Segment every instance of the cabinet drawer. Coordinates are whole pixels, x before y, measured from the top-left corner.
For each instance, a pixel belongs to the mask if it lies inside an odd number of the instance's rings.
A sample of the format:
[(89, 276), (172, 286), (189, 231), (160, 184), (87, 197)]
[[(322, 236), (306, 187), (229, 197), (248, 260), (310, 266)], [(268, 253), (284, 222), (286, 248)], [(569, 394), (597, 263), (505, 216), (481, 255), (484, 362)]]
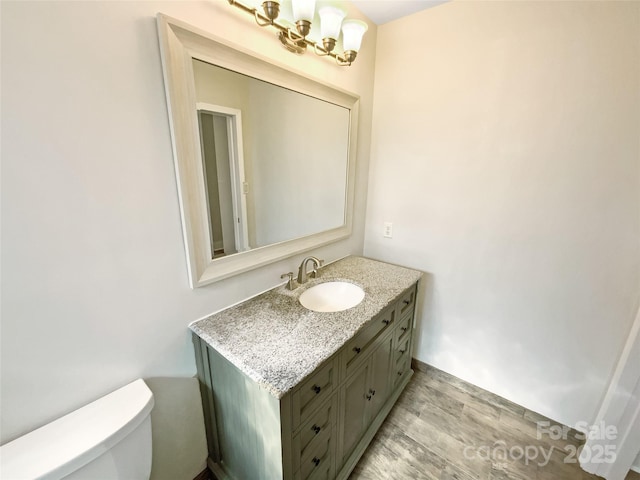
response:
[(335, 476), (332, 472), (332, 465), (326, 462), (324, 466), (318, 466), (312, 474), (308, 478), (308, 480), (333, 480)]
[(347, 377), (350, 372), (352, 365), (356, 364), (358, 359), (366, 356), (367, 351), (379, 336), (383, 332), (392, 326), (396, 317), (396, 307), (394, 305), (381, 313), (368, 324), (350, 341), (346, 345), (341, 356), (341, 361), (345, 368)]
[(332, 470), (333, 464), (333, 453), (334, 437), (331, 431), (327, 430), (318, 434), (318, 440), (313, 442), (315, 447), (306, 452), (300, 459), (300, 468), (294, 478), (301, 480), (324, 478), (327, 472), (326, 478), (332, 478), (333, 474)]
[(293, 393), (292, 400), (292, 427), (295, 429), (308, 418), (311, 413), (325, 400), (330, 397), (335, 387), (337, 380), (337, 376), (335, 366), (335, 360), (331, 361), (314, 373)]
[(397, 305), (398, 313), (398, 317), (400, 318), (408, 312), (413, 311), (414, 306), (416, 297), (416, 288), (414, 287), (409, 291), (402, 295)]
[(404, 355), (401, 359), (396, 365), (395, 363), (394, 369), (392, 375), (393, 388), (395, 389), (397, 385), (398, 385), (405, 374), (410, 368), (411, 360), (409, 355)]
[(301, 465), (301, 459), (306, 457), (310, 451), (314, 451), (318, 448), (317, 445), (323, 441), (324, 436), (324, 432), (329, 432), (332, 436), (337, 416), (337, 396), (333, 395), (331, 399), (310, 416), (309, 420), (303, 425), (298, 433), (293, 439), (293, 452), (292, 450), (294, 471), (299, 469)]
[(401, 319), (399, 324), (396, 330), (395, 335), (396, 345), (398, 345), (405, 339), (410, 337), (413, 321), (413, 315), (409, 315), (403, 319)]
[(405, 336), (405, 339), (398, 343), (395, 351), (394, 358), (394, 362), (396, 365), (403, 361), (406, 358), (410, 356), (409, 349), (410, 351), (410, 336)]

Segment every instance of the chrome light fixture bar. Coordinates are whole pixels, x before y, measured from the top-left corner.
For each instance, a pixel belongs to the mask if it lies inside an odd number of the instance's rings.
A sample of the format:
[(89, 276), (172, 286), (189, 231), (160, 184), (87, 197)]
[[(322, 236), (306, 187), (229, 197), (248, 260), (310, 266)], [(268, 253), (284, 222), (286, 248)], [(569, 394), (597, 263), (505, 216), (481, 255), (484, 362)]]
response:
[[(263, 12), (238, 0), (228, 0), (229, 4), (238, 8), (254, 16), (256, 22), (260, 27), (272, 26), (278, 30), (278, 37), (283, 45), (290, 51), (297, 54), (303, 54), (308, 47), (312, 47), (315, 53), (320, 56), (329, 56), (335, 58), (339, 66), (350, 66), (355, 59), (361, 46), (362, 38), (368, 27), (365, 22), (358, 20), (344, 20), (346, 13), (337, 7), (327, 6), (320, 9), (318, 13), (320, 17), (321, 27), (322, 45), (308, 38), (315, 11), (315, 0), (292, 0), (293, 15), (295, 23), (295, 31), (277, 20), (280, 10), (280, 0), (265, 0), (262, 4)], [(344, 53), (335, 53), (334, 51), (342, 27)]]

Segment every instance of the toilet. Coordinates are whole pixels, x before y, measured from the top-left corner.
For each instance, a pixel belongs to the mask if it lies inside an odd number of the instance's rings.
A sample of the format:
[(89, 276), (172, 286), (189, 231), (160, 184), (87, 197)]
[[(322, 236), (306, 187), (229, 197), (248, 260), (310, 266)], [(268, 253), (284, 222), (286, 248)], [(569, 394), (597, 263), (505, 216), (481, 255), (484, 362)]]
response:
[(141, 378), (131, 383), (69, 414), (0, 447), (0, 478), (8, 480), (36, 479), (95, 480), (148, 480), (151, 472), (152, 446), (150, 413), (154, 405), (154, 396)]

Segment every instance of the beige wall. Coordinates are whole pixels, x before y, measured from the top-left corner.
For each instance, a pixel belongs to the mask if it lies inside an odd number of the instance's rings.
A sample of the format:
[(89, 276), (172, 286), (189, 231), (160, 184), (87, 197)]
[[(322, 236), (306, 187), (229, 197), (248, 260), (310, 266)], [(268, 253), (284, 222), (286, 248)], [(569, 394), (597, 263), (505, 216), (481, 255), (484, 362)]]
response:
[[(276, 62), (362, 96), (354, 233), (349, 239), (319, 249), (314, 253), (328, 261), (362, 251), (369, 147), (376, 29), (370, 27), (359, 60), (349, 69), (310, 54), (300, 58), (285, 51), (271, 30), (257, 28), (253, 19), (230, 7), (225, 0), (209, 2), (89, 1), (1, 2), (2, 58), (2, 331), (1, 360), (2, 442), (6, 442), (87, 403), (139, 377), (192, 377), (195, 373), (194, 355), (187, 326), (190, 322), (281, 283), (280, 274), (294, 269), (301, 259), (301, 255), (192, 291), (188, 282), (155, 17), (160, 11), (240, 44)], [(162, 428), (164, 437), (179, 439), (191, 423), (155, 422), (153, 429)], [(204, 437), (196, 435), (186, 444), (175, 444), (176, 458), (183, 458), (184, 449), (202, 451)], [(192, 384), (185, 384), (172, 391), (169, 404), (181, 395), (192, 399)], [(185, 478), (194, 476), (204, 465), (204, 457), (200, 464), (183, 465)], [(164, 404), (165, 389), (156, 389), (158, 405)], [(154, 475), (163, 470), (154, 462)]]
[[(567, 424), (593, 420), (640, 301), (640, 2), (458, 2), (454, 1), (378, 27), (374, 114), (365, 254), (426, 271), (415, 353), (419, 359)], [(383, 221), (393, 223), (394, 238), (382, 238)]]

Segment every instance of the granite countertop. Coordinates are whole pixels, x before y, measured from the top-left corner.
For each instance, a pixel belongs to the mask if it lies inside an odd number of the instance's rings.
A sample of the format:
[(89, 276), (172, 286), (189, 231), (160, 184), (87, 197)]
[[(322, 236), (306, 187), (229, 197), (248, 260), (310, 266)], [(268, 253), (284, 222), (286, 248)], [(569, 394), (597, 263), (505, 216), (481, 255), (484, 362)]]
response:
[[(361, 257), (350, 256), (321, 268), (318, 278), (312, 279), (292, 291), (280, 286), (232, 307), (192, 323), (190, 329), (249, 377), (271, 393), (274, 397), (279, 398), (297, 385), (337, 351), (371, 319), (391, 303), (405, 290), (421, 278), (421, 272)], [(305, 290), (317, 284), (335, 280), (347, 281), (359, 285), (365, 292), (365, 297), (359, 305), (344, 311), (327, 313), (311, 311), (299, 304), (298, 299)]]

